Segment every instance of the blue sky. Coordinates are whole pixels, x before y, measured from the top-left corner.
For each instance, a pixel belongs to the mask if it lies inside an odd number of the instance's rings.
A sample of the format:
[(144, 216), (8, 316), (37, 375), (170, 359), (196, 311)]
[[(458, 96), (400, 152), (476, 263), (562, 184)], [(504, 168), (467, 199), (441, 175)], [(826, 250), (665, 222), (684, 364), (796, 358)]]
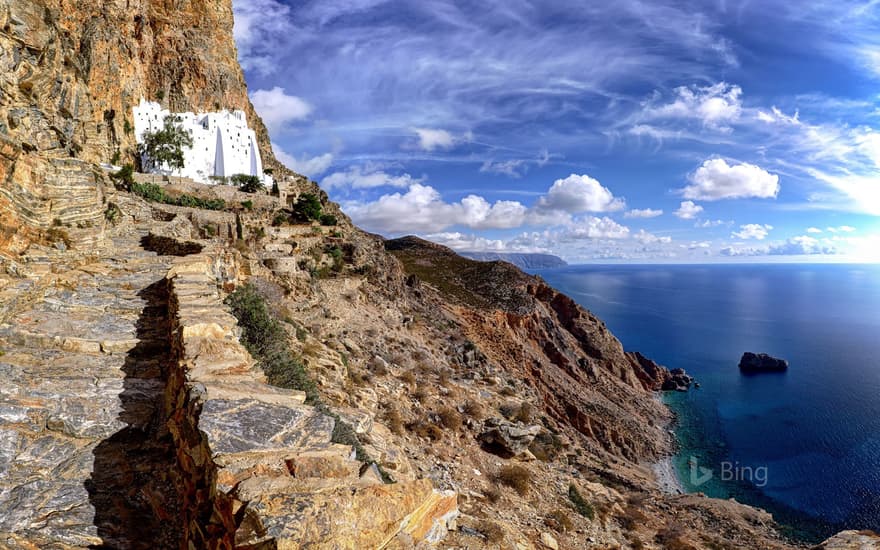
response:
[(317, 180), (361, 227), (388, 236), (416, 234), (461, 250), (552, 252), (572, 262), (615, 261), (880, 261), (880, 1), (674, 1), (388, 0), (234, 0), (236, 40), (253, 102), (270, 129), (276, 152), (290, 167)]

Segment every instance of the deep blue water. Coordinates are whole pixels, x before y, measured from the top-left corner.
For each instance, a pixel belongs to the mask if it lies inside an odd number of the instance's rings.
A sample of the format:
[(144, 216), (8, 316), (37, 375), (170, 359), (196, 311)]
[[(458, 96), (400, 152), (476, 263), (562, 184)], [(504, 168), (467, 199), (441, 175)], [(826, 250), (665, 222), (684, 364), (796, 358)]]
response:
[[(600, 316), (628, 350), (637, 350), (671, 368), (684, 367), (702, 386), (686, 394), (666, 394), (666, 400), (679, 416), (676, 432), (681, 450), (675, 462), (685, 489), (766, 507), (783, 523), (820, 534), (840, 528), (880, 529), (880, 266), (862, 265), (741, 265), (577, 266), (539, 272), (548, 282)], [(790, 360), (788, 372), (743, 376), (736, 366), (744, 351), (763, 352)], [(697, 465), (713, 470), (712, 480), (696, 486), (689, 477), (691, 456)]]

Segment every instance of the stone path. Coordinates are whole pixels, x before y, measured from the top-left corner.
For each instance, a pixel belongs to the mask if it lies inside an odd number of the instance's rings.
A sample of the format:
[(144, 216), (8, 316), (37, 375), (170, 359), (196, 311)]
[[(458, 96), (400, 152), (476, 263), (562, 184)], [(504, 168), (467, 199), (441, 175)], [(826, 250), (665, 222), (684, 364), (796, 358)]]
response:
[[(238, 341), (237, 323), (224, 306), (220, 288), (239, 281), (234, 254), (214, 244), (178, 247), (173, 238), (145, 239), (161, 223), (153, 221), (114, 239), (112, 249), (97, 260), (63, 270), (64, 263), (77, 256), (51, 251), (30, 258), (31, 278), (0, 281), (0, 486), (0, 548), (23, 549), (111, 548), (120, 550), (196, 548), (297, 548), (402, 548), (439, 541), (458, 514), (455, 493), (436, 491), (427, 479), (384, 485), (375, 467), (366, 468), (355, 458), (352, 446), (333, 443), (334, 418), (304, 403), (305, 393), (267, 386), (264, 375)], [(186, 257), (162, 256), (150, 249)]]
[(178, 502), (168, 475), (174, 459), (160, 414), (168, 356), (167, 296), (165, 278), (171, 259), (143, 250), (139, 245), (144, 232), (116, 238), (113, 257), (65, 273), (44, 275), (43, 280), (24, 279), (0, 291), (0, 376), (5, 381), (0, 388), (0, 546), (30, 548), (94, 547), (121, 548), (175, 548), (180, 535), (175, 521)]

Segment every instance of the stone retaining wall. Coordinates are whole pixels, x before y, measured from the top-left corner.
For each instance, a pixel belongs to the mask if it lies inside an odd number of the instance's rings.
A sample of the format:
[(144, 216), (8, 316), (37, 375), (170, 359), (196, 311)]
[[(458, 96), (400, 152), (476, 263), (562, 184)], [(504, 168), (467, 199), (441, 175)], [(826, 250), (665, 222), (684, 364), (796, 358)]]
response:
[(305, 393), (269, 386), (260, 370), (238, 340), (239, 329), (235, 318), (224, 308), (221, 289), (235, 287), (240, 272), (236, 254), (217, 249), (206, 249), (202, 253), (178, 258), (166, 276), (170, 297), (172, 363), (165, 396), (167, 427), (173, 437), (179, 470), (176, 481), (185, 506), (184, 533), (190, 548), (224, 549), (239, 548), (381, 548), (434, 544), (443, 538), (458, 514), (456, 493), (435, 490), (428, 479), (386, 485), (369, 469), (363, 473), (350, 446), (331, 443), (335, 420), (316, 408), (304, 404)]

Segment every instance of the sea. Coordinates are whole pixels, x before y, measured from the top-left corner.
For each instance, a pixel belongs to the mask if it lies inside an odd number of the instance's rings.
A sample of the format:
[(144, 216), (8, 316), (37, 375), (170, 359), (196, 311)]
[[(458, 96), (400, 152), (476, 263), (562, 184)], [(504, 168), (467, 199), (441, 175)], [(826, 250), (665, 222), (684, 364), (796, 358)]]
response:
[[(701, 386), (686, 393), (666, 392), (662, 398), (676, 413), (675, 431), (679, 450), (672, 463), (684, 490), (730, 499), (765, 508), (796, 537), (813, 541), (843, 529), (880, 529), (880, 265), (719, 264), (715, 265), (599, 265), (573, 266), (535, 272), (603, 319), (627, 350), (639, 351), (670, 368), (685, 368)], [(743, 374), (737, 364), (745, 351), (764, 353), (790, 361), (788, 371), (780, 373)]]

